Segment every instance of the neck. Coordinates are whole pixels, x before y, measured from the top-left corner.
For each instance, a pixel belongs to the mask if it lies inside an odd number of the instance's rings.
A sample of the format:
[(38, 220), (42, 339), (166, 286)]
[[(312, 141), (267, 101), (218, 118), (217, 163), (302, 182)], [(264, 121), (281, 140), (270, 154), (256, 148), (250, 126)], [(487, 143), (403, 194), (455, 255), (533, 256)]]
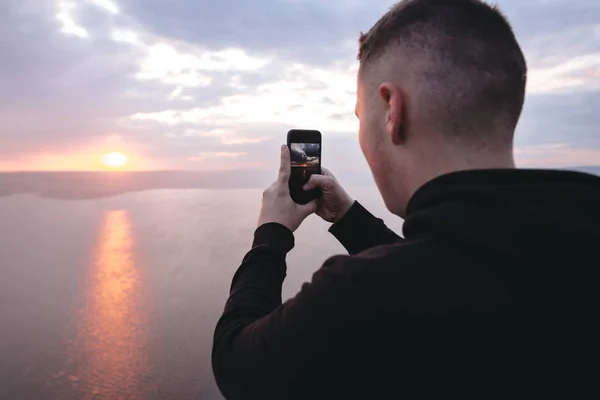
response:
[(495, 149), (492, 151), (484, 148), (474, 149), (456, 149), (434, 152), (430, 151), (415, 155), (412, 159), (405, 178), (406, 187), (405, 188), (409, 198), (422, 186), (429, 181), (439, 176), (458, 171), (489, 169), (512, 169), (516, 168), (513, 155), (512, 147), (499, 151)]

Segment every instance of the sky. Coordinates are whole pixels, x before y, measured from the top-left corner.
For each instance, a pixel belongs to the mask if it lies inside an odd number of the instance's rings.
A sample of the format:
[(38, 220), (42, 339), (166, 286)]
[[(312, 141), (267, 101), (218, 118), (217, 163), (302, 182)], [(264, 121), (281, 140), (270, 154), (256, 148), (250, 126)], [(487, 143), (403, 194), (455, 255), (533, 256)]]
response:
[[(367, 31), (394, 2), (385, 0), (5, 0), (0, 3), (0, 171), (29, 170), (102, 170), (101, 156), (116, 150), (129, 156), (129, 170), (179, 169), (196, 170), (273, 169), (278, 161), (278, 149), (290, 128), (319, 129), (323, 134), (323, 165), (333, 170), (367, 169), (357, 141), (358, 122), (354, 115), (357, 62), (357, 41), (360, 31)], [(530, 67), (525, 108), (517, 131), (515, 155), (519, 165), (525, 167), (552, 167), (600, 165), (600, 3), (596, 0), (499, 0), (497, 4), (512, 24)]]

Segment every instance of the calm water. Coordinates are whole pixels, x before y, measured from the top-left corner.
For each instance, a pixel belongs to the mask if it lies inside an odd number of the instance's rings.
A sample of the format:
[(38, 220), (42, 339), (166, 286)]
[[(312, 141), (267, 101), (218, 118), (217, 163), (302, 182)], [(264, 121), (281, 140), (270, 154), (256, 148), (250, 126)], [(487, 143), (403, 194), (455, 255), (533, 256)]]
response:
[[(231, 278), (251, 243), (262, 190), (216, 190), (160, 190), (125, 194), (110, 198), (87, 200), (53, 200), (24, 194), (0, 198), (0, 399), (222, 399), (213, 380), (210, 364), (212, 333), (227, 296)], [(288, 277), (284, 285), (284, 298), (293, 296), (325, 259), (344, 250), (327, 231), (328, 224), (313, 216), (296, 232), (296, 247), (288, 258)], [(375, 189), (362, 187), (349, 191), (398, 231), (402, 221), (386, 213)]]

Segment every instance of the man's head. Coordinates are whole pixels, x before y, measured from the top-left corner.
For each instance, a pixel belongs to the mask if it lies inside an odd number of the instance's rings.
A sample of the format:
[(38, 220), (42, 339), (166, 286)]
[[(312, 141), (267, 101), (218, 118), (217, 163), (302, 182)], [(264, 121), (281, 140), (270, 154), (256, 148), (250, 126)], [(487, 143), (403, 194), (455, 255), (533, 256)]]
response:
[(509, 167), (512, 163), (512, 144), (514, 132), (523, 106), (526, 80), (526, 62), (509, 24), (499, 11), (479, 0), (406, 0), (397, 4), (360, 38), (357, 114), (360, 120), (360, 144), (388, 208), (393, 212), (403, 216), (409, 199), (419, 186), (438, 175), (455, 170), (474, 168)]

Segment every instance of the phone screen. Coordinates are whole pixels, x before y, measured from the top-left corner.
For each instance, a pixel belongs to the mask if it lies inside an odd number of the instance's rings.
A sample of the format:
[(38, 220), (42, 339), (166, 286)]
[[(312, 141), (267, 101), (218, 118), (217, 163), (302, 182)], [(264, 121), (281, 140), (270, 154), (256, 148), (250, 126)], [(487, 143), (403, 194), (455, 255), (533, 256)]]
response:
[(291, 166), (290, 191), (293, 199), (298, 203), (306, 203), (318, 196), (318, 192), (305, 192), (303, 189), (304, 184), (307, 182), (311, 175), (321, 173), (321, 143), (316, 143), (294, 142), (292, 141), (289, 146), (290, 150)]

